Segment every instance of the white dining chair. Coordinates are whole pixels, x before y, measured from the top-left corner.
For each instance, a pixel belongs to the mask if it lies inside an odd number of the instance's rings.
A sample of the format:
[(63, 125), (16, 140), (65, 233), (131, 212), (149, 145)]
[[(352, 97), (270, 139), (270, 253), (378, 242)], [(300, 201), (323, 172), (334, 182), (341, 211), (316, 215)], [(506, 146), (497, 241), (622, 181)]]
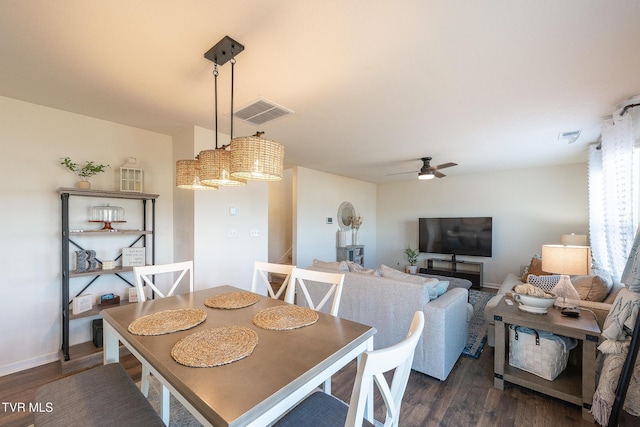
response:
[[(399, 343), (387, 348), (362, 353), (349, 405), (335, 397), (319, 391), (313, 393), (307, 397), (277, 422), (274, 426), (283, 427), (295, 427), (303, 425), (307, 427), (320, 426), (352, 427), (357, 426), (374, 426), (374, 420), (365, 418), (366, 403), (370, 402), (374, 383), (382, 396), (386, 410), (384, 423), (385, 427), (399, 427), (399, 421), (402, 398), (406, 388), (413, 360), (414, 351), (424, 329), (424, 315), (422, 311), (417, 311), (414, 315), (407, 337)], [(390, 387), (383, 374), (395, 369)]]
[[(290, 282), (291, 274), (294, 267), (293, 265), (279, 264), (256, 261), (254, 264), (254, 270), (251, 288), (251, 292), (257, 293), (266, 287), (268, 297), (279, 299), (285, 292)], [(276, 293), (270, 281), (270, 273), (285, 275), (285, 279)]]
[[(175, 263), (133, 267), (136, 288), (138, 296), (138, 302), (144, 302), (147, 298), (145, 287), (151, 290), (155, 297), (162, 298), (172, 296), (181, 284), (186, 275), (188, 275), (188, 286), (189, 292), (193, 292), (194, 288), (193, 279), (193, 261), (187, 261)], [(160, 415), (167, 426), (169, 423), (169, 410), (170, 394), (168, 389), (163, 384), (162, 387), (160, 406)], [(148, 366), (143, 363), (142, 368), (141, 384), (140, 388), (145, 397), (148, 397), (150, 371)], [(169, 279), (167, 283), (173, 282), (168, 291), (162, 291), (157, 283), (167, 279)]]
[[(320, 311), (329, 300), (333, 297), (329, 313), (334, 316), (338, 316), (339, 307), (344, 279), (345, 275), (340, 273), (333, 273), (304, 269), (295, 267), (292, 272), (289, 285), (285, 297), (285, 301), (294, 305), (296, 290), (299, 288), (302, 293), (309, 308)], [(314, 286), (312, 282), (319, 282), (328, 285), (327, 292), (321, 293), (321, 297), (320, 301), (316, 303), (309, 292), (309, 286)], [(314, 296), (318, 293), (314, 291)], [(315, 298), (316, 302), (320, 298)]]
[[(184, 277), (188, 272), (188, 280), (189, 292), (193, 292), (194, 287), (193, 282), (193, 261), (185, 261), (185, 262), (135, 267), (133, 268), (138, 298), (138, 302), (144, 302), (147, 298), (145, 290), (145, 285), (160, 298), (174, 295), (177, 288), (181, 283)], [(156, 277), (158, 275), (162, 275), (160, 280), (164, 280), (171, 274), (173, 283), (167, 292), (163, 291), (158, 287)]]
[[(338, 315), (339, 308), (345, 274), (333, 273), (304, 269), (295, 267), (292, 272), (289, 286), (285, 295), (285, 301), (291, 304), (295, 303), (296, 290), (298, 287), (301, 291), (307, 306), (313, 310), (320, 311), (329, 300), (331, 300), (331, 307), (329, 313), (334, 316)], [(323, 389), (325, 393), (331, 394), (331, 377), (324, 381)], [(309, 288), (318, 287), (322, 286), (323, 290), (310, 292)], [(315, 298), (316, 303), (310, 293), (320, 297)]]

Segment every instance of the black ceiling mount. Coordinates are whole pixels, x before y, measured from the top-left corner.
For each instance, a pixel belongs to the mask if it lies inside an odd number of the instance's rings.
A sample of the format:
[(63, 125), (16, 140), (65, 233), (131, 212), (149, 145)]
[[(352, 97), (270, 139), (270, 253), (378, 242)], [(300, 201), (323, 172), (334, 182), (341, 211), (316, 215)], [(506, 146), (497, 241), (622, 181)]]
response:
[(205, 58), (219, 65), (223, 65), (244, 50), (244, 46), (228, 36), (226, 36), (204, 54)]

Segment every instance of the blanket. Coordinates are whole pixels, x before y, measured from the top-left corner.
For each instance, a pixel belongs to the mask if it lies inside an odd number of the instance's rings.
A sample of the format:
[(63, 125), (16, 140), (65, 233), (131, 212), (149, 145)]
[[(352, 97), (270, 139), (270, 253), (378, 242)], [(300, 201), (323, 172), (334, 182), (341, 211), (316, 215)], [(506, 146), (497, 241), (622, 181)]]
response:
[[(619, 293), (610, 312), (605, 321), (602, 336), (607, 339), (602, 342), (598, 348), (602, 353), (599, 359), (599, 368), (600, 376), (597, 382), (597, 388), (594, 394), (591, 412), (597, 422), (601, 425), (607, 425), (615, 398), (620, 375), (629, 349), (630, 338), (640, 306), (640, 295), (625, 288)], [(636, 362), (623, 407), (631, 415), (640, 416), (640, 357)]]

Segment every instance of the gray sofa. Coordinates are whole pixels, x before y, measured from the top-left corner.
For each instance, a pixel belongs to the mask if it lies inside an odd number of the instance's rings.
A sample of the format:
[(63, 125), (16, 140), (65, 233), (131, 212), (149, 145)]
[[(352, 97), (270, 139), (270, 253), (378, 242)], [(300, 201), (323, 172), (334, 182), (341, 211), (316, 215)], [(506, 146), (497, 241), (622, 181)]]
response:
[[(496, 295), (487, 302), (484, 312), (485, 321), (488, 325), (487, 344), (493, 348), (495, 345), (495, 330), (493, 312), (501, 298), (506, 294), (511, 292), (514, 286), (522, 284), (521, 278), (513, 273), (509, 273), (504, 280)], [(608, 296), (602, 302), (586, 301), (579, 301), (579, 307), (592, 311), (596, 316), (601, 329), (605, 319), (612, 306), (616, 296), (620, 289), (624, 286), (618, 282), (614, 282)]]
[[(315, 267), (307, 267), (312, 270), (345, 273), (345, 278), (338, 317), (373, 326), (378, 330), (374, 338), (374, 348), (378, 349), (393, 345), (404, 339), (415, 311), (422, 310), (425, 316), (425, 328), (415, 351), (412, 369), (444, 381), (455, 364), (467, 342), (469, 313), (468, 302), (468, 291), (463, 287), (454, 287), (430, 302), (428, 285), (421, 285), (365, 273), (339, 271), (335, 269)], [(316, 284), (321, 291), (327, 288), (322, 284)], [(449, 279), (442, 276), (443, 281)]]

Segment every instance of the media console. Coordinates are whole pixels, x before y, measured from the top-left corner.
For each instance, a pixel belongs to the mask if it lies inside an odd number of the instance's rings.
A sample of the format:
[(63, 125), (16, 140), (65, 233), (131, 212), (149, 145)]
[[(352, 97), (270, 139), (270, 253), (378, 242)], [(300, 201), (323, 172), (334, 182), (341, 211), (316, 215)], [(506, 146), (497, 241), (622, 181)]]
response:
[(437, 275), (460, 278), (469, 280), (472, 284), (472, 288), (478, 289), (482, 289), (483, 285), (483, 263), (481, 262), (464, 261), (456, 260), (455, 257), (451, 260), (436, 258), (427, 258), (427, 268), (420, 268), (420, 273)]

